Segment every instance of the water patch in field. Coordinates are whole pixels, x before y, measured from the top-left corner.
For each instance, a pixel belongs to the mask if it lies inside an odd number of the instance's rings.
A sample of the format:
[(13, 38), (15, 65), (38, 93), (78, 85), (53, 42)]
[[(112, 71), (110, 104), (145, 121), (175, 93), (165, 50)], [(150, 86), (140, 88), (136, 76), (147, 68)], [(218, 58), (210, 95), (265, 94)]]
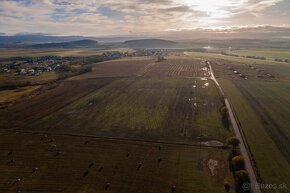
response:
[(209, 83), (207, 82), (203, 85), (206, 87), (210, 86), (209, 85)]
[(211, 175), (213, 176), (217, 175), (217, 173), (216, 169), (218, 166), (218, 160), (210, 159), (208, 161), (208, 165), (207, 163), (209, 170), (210, 168)]
[(199, 79), (205, 81), (207, 80), (209, 80), (205, 77)]

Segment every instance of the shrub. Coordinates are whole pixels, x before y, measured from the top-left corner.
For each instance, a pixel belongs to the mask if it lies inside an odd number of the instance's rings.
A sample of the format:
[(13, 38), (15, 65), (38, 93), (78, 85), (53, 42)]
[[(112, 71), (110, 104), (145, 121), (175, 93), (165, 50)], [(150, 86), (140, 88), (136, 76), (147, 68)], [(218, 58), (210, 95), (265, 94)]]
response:
[(245, 168), (245, 162), (243, 157), (241, 156), (236, 156), (232, 158), (232, 162), (233, 170), (235, 171), (244, 170)]
[(235, 137), (232, 137), (227, 139), (227, 142), (230, 146), (231, 144), (233, 148), (237, 147), (240, 143), (240, 140)]
[(92, 67), (90, 66), (83, 66), (79, 69), (78, 74), (83, 74), (88, 72), (92, 72)]
[(250, 183), (250, 179), (248, 174), (247, 171), (243, 170), (239, 170), (241, 171), (237, 171), (235, 176), (236, 190), (237, 193), (249, 193), (251, 192)]

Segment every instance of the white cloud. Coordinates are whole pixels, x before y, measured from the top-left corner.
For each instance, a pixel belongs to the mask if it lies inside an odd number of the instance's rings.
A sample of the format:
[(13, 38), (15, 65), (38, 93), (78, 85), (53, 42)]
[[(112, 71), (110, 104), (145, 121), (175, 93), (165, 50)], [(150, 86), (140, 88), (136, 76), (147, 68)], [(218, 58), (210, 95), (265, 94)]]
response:
[(253, 15), (261, 15), (266, 8), (270, 8), (283, 0), (161, 0), (157, 1), (153, 0), (108, 0), (104, 1), (96, 0), (28, 0), (24, 1), (6, 0), (1, 0), (0, 13), (0, 25), (1, 31), (9, 33), (26, 32), (61, 33), (66, 34), (107, 35), (118, 35), (134, 33), (145, 33), (150, 32), (154, 33), (167, 31), (171, 29), (206, 27), (211, 27), (224, 25), (238, 14), (249, 13)]

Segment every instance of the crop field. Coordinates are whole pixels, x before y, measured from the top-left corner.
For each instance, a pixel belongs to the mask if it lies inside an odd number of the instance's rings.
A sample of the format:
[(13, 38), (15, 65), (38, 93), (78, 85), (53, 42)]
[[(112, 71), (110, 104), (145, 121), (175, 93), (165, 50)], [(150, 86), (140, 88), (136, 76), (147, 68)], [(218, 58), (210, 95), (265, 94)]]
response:
[(233, 188), (233, 181), (227, 163), (228, 151), (220, 148), (232, 134), (230, 130), (224, 128), (219, 110), (222, 105), (222, 101), (212, 80), (208, 79), (209, 73), (207, 68), (199, 60), (188, 57), (181, 57), (178, 63), (178, 57), (170, 58), (158, 63), (151, 57), (126, 58), (95, 64), (92, 72), (42, 86), (37, 94), (26, 97), (21, 101), (0, 111), (1, 130), (0, 135), (0, 192), (64, 192), (77, 192), (81, 193), (98, 192), (172, 192), (172, 186), (176, 186), (176, 192), (194, 192), (201, 193), (206, 192), (219, 193), (224, 191), (223, 182), (226, 177)]
[(134, 49), (126, 48), (110, 49), (90, 48), (81, 48), (61, 49), (62, 48), (56, 49), (8, 49), (4, 49), (0, 48), (0, 58), (21, 57), (37, 57), (50, 55), (51, 56), (60, 56), (64, 57), (69, 56), (85, 56), (100, 55), (104, 52), (109, 51), (128, 52), (132, 52), (133, 50)]
[(7, 127), (12, 127), (16, 124), (22, 125), (27, 123), (32, 122), (48, 114), (57, 110), (79, 98), (110, 82), (112, 79), (106, 79), (104, 80), (100, 80), (96, 82), (84, 81), (79, 82), (75, 82), (65, 81), (58, 84), (54, 84), (48, 85), (44, 87), (42, 92), (35, 96), (31, 98), (27, 98), (20, 103), (0, 111), (0, 118), (3, 128), (6, 122)]
[(222, 127), (219, 113), (219, 109), (221, 102), (215, 87), (210, 81), (195, 79), (197, 80), (185, 79), (162, 79), (152, 78), (148, 79), (140, 78), (129, 78), (127, 79), (119, 79), (79, 99), (59, 110), (45, 117), (33, 124), (33, 127), (39, 128), (50, 131), (59, 132), (81, 133), (105, 136), (142, 138), (149, 139), (174, 139), (183, 141), (187, 140), (191, 141), (200, 136), (203, 140), (213, 139), (223, 141), (229, 135), (229, 131)]
[(133, 57), (131, 58), (125, 58), (109, 61), (93, 64), (92, 65), (92, 72), (91, 72), (77, 76), (71, 78), (71, 80), (80, 80), (97, 78), (108, 77), (123, 77), (136, 76), (140, 70), (150, 63), (155, 61), (150, 57)]
[(12, 103), (14, 103), (21, 100), (25, 97), (27, 97), (33, 95), (37, 90), (41, 88), (41, 86), (31, 86), (29, 87), (24, 87), (16, 89), (8, 90), (4, 90), (0, 91), (0, 108), (3, 108)]
[[(250, 65), (231, 61), (219, 60), (213, 60), (213, 67), (219, 81), (235, 110), (250, 149), (255, 161), (256, 166), (263, 183), (279, 184), (284, 183), (289, 184), (290, 175), (289, 160), (289, 135), (290, 137), (289, 128), (290, 124), (289, 119), (290, 96), (289, 95), (290, 91), (289, 76), (285, 76), (289, 67), (285, 66), (276, 66), (284, 70), (283, 75), (277, 70), (271, 70), (275, 68), (268, 65)], [(240, 72), (247, 75), (247, 79), (241, 78), (228, 69), (229, 66)], [(270, 74), (275, 76), (275, 78), (268, 77), (258, 78), (262, 73)], [(275, 190), (266, 190), (266, 192), (275, 192)], [(278, 191), (281, 192), (287, 192), (287, 189)]]
[(285, 60), (286, 59), (290, 60), (290, 49), (284, 49), (266, 48), (262, 48), (261, 49), (257, 49), (241, 50), (237, 50), (229, 52), (232, 54), (236, 54), (242, 56), (253, 56), (264, 57), (267, 59), (273, 60), (277, 59), (281, 59)]
[(231, 179), (226, 160), (227, 152), (221, 149), (164, 144), (141, 142), (101, 139), (91, 137), (63, 136), (50, 135), (45, 138), (43, 135), (30, 134), (10, 133), (1, 132), (0, 149), (1, 160), (0, 163), (0, 192), (7, 193), (20, 191), (25, 193), (42, 192), (53, 193), (62, 192), (89, 193), (90, 192), (118, 192), (122, 193), (135, 192), (171, 192), (174, 185), (176, 188), (176, 192), (186, 193), (191, 192), (207, 192), (218, 193), (223, 192), (223, 180), (226, 178)]
[(199, 60), (187, 57), (167, 57), (165, 61), (152, 63), (146, 66), (143, 70), (139, 72), (141, 76), (164, 77), (207, 77), (210, 75), (201, 68), (203, 67), (201, 64)]
[(39, 75), (40, 76), (14, 76), (16, 75), (12, 72), (10, 73), (0, 73), (0, 87), (14, 87), (32, 85), (36, 85), (48, 83), (56, 80), (59, 78), (59, 74), (55, 72), (51, 72)]

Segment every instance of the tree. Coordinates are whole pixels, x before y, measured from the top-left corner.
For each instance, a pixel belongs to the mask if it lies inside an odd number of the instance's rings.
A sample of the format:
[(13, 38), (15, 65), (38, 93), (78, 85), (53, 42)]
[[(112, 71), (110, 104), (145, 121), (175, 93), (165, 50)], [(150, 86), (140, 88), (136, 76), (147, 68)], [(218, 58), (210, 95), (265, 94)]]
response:
[(250, 179), (248, 174), (247, 171), (243, 170), (239, 170), (241, 171), (237, 171), (235, 176), (236, 188), (236, 192), (239, 193), (249, 193), (251, 192)]
[(228, 112), (228, 110), (226, 106), (222, 106), (220, 109), (220, 112), (222, 116), (222, 122), (225, 128), (229, 128)]
[(235, 171), (244, 170), (245, 168), (245, 162), (243, 157), (239, 155), (240, 156), (236, 156), (232, 158), (232, 162), (233, 170)]
[(238, 147), (239, 143), (240, 145), (240, 140), (235, 137), (232, 137), (227, 139), (227, 143), (233, 147), (234, 148)]
[(158, 54), (157, 62), (161, 62), (164, 61), (165, 58), (163, 57), (165, 56), (159, 55)]

